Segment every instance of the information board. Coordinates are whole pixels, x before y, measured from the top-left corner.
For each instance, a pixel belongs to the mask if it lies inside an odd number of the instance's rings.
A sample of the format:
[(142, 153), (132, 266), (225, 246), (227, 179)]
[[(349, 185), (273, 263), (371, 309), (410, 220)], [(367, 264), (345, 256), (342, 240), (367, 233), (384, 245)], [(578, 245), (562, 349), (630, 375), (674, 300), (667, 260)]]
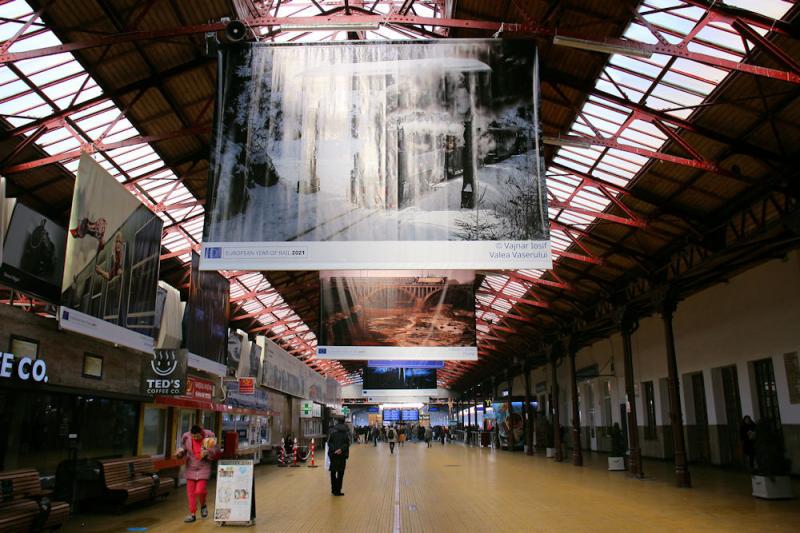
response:
[(392, 422), (395, 421), (400, 421), (400, 410), (394, 409), (384, 409), (383, 412), (383, 420)]
[(218, 522), (249, 522), (255, 518), (253, 460), (219, 460), (218, 465), (214, 519)]
[(402, 421), (419, 421), (419, 411), (416, 409), (404, 409), (401, 413), (401, 417)]

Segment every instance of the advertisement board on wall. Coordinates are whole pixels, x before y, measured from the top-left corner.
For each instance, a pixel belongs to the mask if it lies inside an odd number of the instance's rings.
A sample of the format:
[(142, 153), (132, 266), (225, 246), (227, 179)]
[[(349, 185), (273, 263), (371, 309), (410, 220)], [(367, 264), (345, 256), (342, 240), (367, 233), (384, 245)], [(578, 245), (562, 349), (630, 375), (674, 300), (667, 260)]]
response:
[(66, 230), (51, 220), (19, 202), (14, 203), (4, 241), (0, 239), (2, 246), (2, 263), (0, 263), (0, 283), (57, 304), (60, 299), (62, 279), (65, 258), (66, 238)]
[(160, 261), (160, 245), (163, 222), (88, 155), (84, 154), (80, 159), (74, 190), (72, 208), (67, 238), (66, 258), (62, 285), (60, 323), (62, 328), (102, 338), (135, 349), (152, 353), (157, 289)]
[(264, 354), (262, 358), (262, 384), (267, 387), (300, 398), (308, 399), (322, 403), (335, 404), (341, 397), (341, 386), (334, 380), (324, 377), (287, 352), (275, 343), (265, 338), (264, 343)]
[(477, 349), (475, 311), (475, 276), (473, 271), (444, 271), (417, 270), (413, 271), (320, 271), (321, 303), (321, 325), (317, 356), (322, 359), (355, 360), (373, 359), (440, 359), (477, 360)]
[(368, 268), (550, 269), (551, 257), (539, 106), (538, 63), (535, 44), (529, 41), (490, 39), (309, 43), (302, 46), (258, 43), (225, 47), (221, 54), (218, 98), (209, 184), (209, 210), (204, 231), (202, 269), (293, 270)]

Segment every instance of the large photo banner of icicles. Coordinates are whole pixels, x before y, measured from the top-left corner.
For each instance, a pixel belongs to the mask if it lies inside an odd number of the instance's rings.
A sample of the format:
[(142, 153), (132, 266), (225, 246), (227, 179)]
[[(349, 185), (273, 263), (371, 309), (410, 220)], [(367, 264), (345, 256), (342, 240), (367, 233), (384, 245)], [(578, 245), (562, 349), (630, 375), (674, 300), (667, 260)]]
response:
[(540, 120), (537, 53), (532, 41), (482, 40), (409, 41), (289, 45), (249, 44), (225, 48), (221, 53), (219, 88), (209, 180), (209, 206), (200, 269), (276, 270), (437, 268), (522, 269), (551, 268), (551, 258)]
[(353, 360), (478, 360), (475, 315), (475, 272), (466, 270), (395, 270), (347, 271), (320, 271), (321, 303), (321, 325), (318, 337), (317, 355), (318, 359)]

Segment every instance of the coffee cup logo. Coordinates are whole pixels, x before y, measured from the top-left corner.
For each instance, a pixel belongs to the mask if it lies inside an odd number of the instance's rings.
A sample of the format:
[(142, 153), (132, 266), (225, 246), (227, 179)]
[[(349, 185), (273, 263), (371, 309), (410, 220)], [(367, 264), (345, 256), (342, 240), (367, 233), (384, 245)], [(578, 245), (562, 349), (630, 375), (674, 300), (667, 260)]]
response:
[(153, 356), (153, 360), (151, 362), (151, 366), (155, 374), (159, 376), (164, 377), (171, 375), (176, 370), (178, 363), (175, 352), (171, 350), (156, 351)]

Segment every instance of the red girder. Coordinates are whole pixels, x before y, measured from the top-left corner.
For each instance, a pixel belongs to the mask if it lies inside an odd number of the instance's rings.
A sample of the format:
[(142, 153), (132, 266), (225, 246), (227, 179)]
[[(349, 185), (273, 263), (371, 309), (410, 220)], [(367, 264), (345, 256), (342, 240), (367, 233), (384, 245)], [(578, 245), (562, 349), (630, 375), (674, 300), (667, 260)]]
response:
[[(503, 30), (517, 35), (549, 38), (558, 35), (582, 40), (602, 45), (608, 45), (630, 50), (678, 57), (733, 71), (739, 71), (792, 83), (800, 85), (800, 77), (797, 73), (746, 64), (689, 50), (685, 44), (677, 45), (661, 43), (649, 44), (623, 39), (608, 38), (599, 41), (589, 36), (528, 23), (523, 24), (447, 18), (424, 17), (395, 14), (377, 15), (338, 13), (334, 15), (321, 15), (309, 17), (259, 17), (241, 20), (248, 26), (254, 28), (279, 26), (288, 24), (305, 25), (340, 23), (344, 17), (348, 22), (359, 23), (458, 28), (489, 31)], [(142, 40), (149, 40), (220, 31), (225, 28), (225, 23), (217, 22), (153, 31), (134, 31), (100, 38), (90, 41), (76, 42), (10, 54), (0, 54), (0, 64), (95, 47)]]
[(532, 306), (546, 309), (550, 308), (550, 303), (539, 300), (533, 300), (515, 296), (509, 295), (503, 292), (491, 289), (481, 288), (475, 293), (478, 295), (482, 294), (492, 296), (512, 302), (520, 302)]
[(150, 143), (173, 139), (185, 136), (190, 136), (207, 134), (211, 129), (207, 126), (198, 126), (200, 127), (187, 128), (162, 134), (145, 136), (135, 136), (125, 140), (112, 143), (93, 143), (86, 149), (77, 149), (47, 157), (27, 162), (0, 168), (0, 174), (12, 174), (51, 164), (76, 158), (84, 153), (101, 152), (134, 145)]

